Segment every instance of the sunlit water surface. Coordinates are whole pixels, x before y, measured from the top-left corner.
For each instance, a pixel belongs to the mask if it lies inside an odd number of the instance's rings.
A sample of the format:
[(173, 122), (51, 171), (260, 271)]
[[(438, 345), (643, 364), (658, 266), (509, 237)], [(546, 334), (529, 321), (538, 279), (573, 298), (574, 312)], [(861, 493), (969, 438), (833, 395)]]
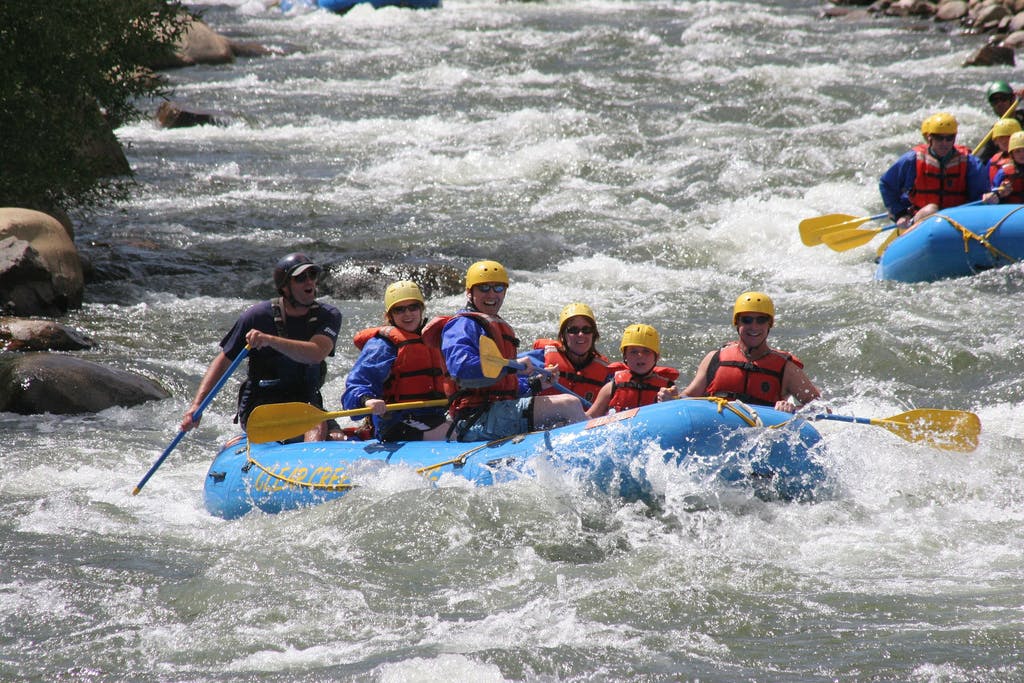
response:
[[(960, 69), (980, 40), (888, 20), (836, 24), (819, 19), (820, 2), (513, 2), (448, 0), (437, 12), (356, 9), (343, 17), (313, 10), (284, 15), (255, 1), (208, 7), (206, 21), (229, 36), (277, 48), (279, 55), (169, 72), (176, 99), (229, 115), (227, 126), (165, 130), (143, 121), (118, 130), (142, 185), (131, 201), (77, 219), (77, 242), (85, 255), (117, 276), (88, 286), (85, 306), (66, 320), (100, 342), (86, 357), (151, 377), (172, 391), (172, 399), (85, 416), (0, 416), (0, 676), (6, 680), (307, 681), (519, 680), (1023, 681), (1024, 567), (1020, 312), (1024, 270), (1014, 267), (961, 280), (915, 285), (874, 282), (871, 247), (841, 253), (801, 244), (797, 225), (810, 215), (879, 213), (876, 176), (915, 140), (920, 119), (939, 108), (956, 113), (966, 145), (977, 143), (990, 121), (981, 95), (984, 81), (1011, 76), (996, 68)], [(232, 383), (136, 498), (129, 492), (170, 441), (221, 335), (248, 303), (269, 295), (269, 266), (295, 248), (335, 266), (358, 262), (467, 264), (479, 258), (499, 258), (514, 274), (504, 313), (525, 339), (551, 335), (563, 304), (583, 299), (598, 312), (603, 348), (613, 353), (627, 323), (650, 322), (662, 332), (663, 360), (689, 376), (707, 350), (730, 339), (729, 316), (734, 296), (751, 287), (772, 293), (779, 311), (773, 342), (800, 355), (836, 413), (881, 418), (919, 406), (972, 410), (984, 421), (981, 446), (971, 455), (934, 450), (873, 426), (823, 423), (824, 459), (839, 488), (833, 497), (813, 504), (764, 503), (666, 467), (654, 473), (662, 499), (656, 508), (603, 495), (553, 470), (535, 479), (476, 490), (455, 478), (433, 486), (408, 470), (386, 470), (343, 500), (313, 509), (225, 522), (205, 513), (201, 485), (216, 447), (235, 433)], [(345, 314), (343, 337), (379, 319), (380, 293), (356, 299), (327, 298)], [(334, 409), (357, 350), (342, 343), (324, 393)], [(446, 292), (429, 301), (432, 313), (454, 310), (462, 297)]]

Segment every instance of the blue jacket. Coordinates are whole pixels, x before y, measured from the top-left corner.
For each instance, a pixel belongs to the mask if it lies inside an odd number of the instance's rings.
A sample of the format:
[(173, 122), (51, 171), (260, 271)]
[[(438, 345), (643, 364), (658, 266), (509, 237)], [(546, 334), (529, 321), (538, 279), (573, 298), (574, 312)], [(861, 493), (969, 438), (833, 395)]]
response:
[[(464, 387), (485, 387), (494, 383), (494, 379), (485, 377), (482, 370), (480, 358), (479, 338), (484, 332), (484, 328), (478, 322), (467, 316), (455, 316), (443, 327), (441, 347), (448, 373)], [(526, 396), (530, 394), (528, 377), (518, 376), (519, 396)], [(502, 371), (502, 376), (512, 370), (506, 369)]]
[[(366, 399), (383, 397), (385, 383), (391, 375), (392, 368), (397, 358), (397, 349), (385, 340), (378, 337), (372, 337), (365, 344), (346, 380), (346, 386), (341, 401), (344, 410), (363, 408)], [(446, 408), (420, 408), (415, 410), (389, 411), (383, 416), (372, 416), (377, 435), (384, 433), (389, 426), (410, 416), (425, 415), (442, 415)], [(350, 418), (356, 420), (364, 419), (360, 416)]]

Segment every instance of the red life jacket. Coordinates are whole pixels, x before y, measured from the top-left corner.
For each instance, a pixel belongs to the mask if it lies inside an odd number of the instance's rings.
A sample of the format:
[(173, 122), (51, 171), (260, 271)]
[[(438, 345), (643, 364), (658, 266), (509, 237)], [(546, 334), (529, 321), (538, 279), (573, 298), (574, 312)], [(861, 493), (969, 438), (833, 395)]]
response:
[(707, 372), (708, 383), (705, 392), (706, 396), (713, 396), (762, 405), (771, 406), (784, 398), (781, 394), (782, 379), (787, 362), (792, 362), (802, 369), (803, 363), (790, 353), (772, 349), (767, 355), (754, 361), (748, 360), (737, 342), (732, 342), (717, 351), (709, 366)]
[(913, 188), (907, 193), (910, 203), (918, 209), (932, 203), (937, 204), (940, 209), (959, 205), (967, 202), (967, 158), (972, 151), (961, 145), (953, 146), (956, 153), (947, 162), (945, 166), (941, 166), (938, 160), (928, 152), (928, 145), (923, 143), (913, 148), (916, 155), (916, 175)]
[(395, 349), (397, 355), (383, 389), (383, 399), (387, 403), (437, 399), (445, 397), (443, 360), (439, 349), (427, 345), (419, 333), (406, 331), (396, 326), (384, 326), (367, 328), (357, 333), (353, 339), (355, 346), (361, 350), (369, 339), (377, 337), (392, 345)]
[[(555, 350), (544, 354), (544, 366), (554, 365), (558, 366), (560, 384), (588, 401), (592, 401), (602, 386), (610, 380), (616, 371), (625, 367), (621, 362), (611, 363), (605, 355), (593, 351), (587, 364), (578, 369), (569, 359), (560, 340), (539, 339), (534, 342), (534, 349), (543, 349), (549, 346), (554, 346)], [(542, 391), (540, 395), (551, 395), (563, 393), (552, 387)]]
[[(445, 375), (445, 390), (451, 402), (450, 413), (454, 419), (459, 419), (460, 415), (469, 409), (487, 405), (498, 401), (518, 398), (519, 388), (517, 375), (513, 372), (507, 372), (489, 384), (482, 386), (473, 386), (465, 385), (449, 375)], [(483, 327), (486, 334), (494, 340), (503, 357), (511, 359), (516, 358), (519, 341), (510, 325), (499, 316), (490, 316), (477, 311), (460, 311), (455, 315), (473, 318)], [(455, 316), (438, 316), (429, 321), (422, 331), (426, 344), (439, 347), (444, 326)]]
[(988, 167), (990, 184), (994, 183), (995, 177), (1000, 169), (1003, 168), (1012, 162), (1012, 157), (1007, 153), (1000, 151), (997, 152), (990, 158)]
[(628, 368), (616, 371), (613, 377), (612, 393), (609, 403), (609, 409), (613, 408), (617, 411), (622, 411), (655, 403), (660, 389), (673, 386), (679, 375), (679, 371), (673, 368), (661, 366), (655, 366), (649, 373), (642, 377), (635, 376)]
[(1003, 166), (1004, 176), (1004, 180), (1009, 181), (1011, 185), (1011, 191), (1009, 195), (1000, 198), (1000, 203), (1024, 203), (1024, 175), (1014, 162), (1011, 161)]

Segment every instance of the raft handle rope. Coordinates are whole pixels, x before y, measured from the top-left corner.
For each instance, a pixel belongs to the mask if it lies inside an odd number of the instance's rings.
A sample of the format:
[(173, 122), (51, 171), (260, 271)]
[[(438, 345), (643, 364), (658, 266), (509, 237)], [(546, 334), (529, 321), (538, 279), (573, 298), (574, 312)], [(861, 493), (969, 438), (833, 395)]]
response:
[[(269, 478), (293, 487), (313, 490), (336, 491), (346, 491), (358, 487), (355, 483), (326, 484), (296, 480), (287, 476), (283, 476), (269, 469), (254, 458), (248, 445), (246, 451), (246, 465), (242, 468), (247, 471), (253, 465)], [(478, 445), (448, 460), (416, 469), (417, 474), (424, 475), (448, 465), (458, 468), (464, 466), (468, 458), (475, 453), (511, 440), (520, 440), (526, 435), (518, 434), (505, 437)]]
[(254, 466), (262, 472), (269, 478), (297, 488), (304, 488), (313, 490), (334, 491), (346, 491), (354, 488), (358, 485), (351, 483), (329, 484), (324, 484), (313, 482), (299, 481), (276, 473), (269, 469), (252, 457), (250, 449), (247, 444), (246, 451), (247, 467), (251, 465)]
[[(755, 427), (763, 427), (764, 425), (757, 412), (751, 407), (739, 400), (731, 400), (721, 397), (706, 397), (702, 400), (707, 400), (716, 403), (719, 414), (723, 413), (723, 409), (727, 408), (745, 422), (748, 426)], [(744, 410), (740, 410), (737, 406), (741, 407)]]
[[(983, 235), (978, 235), (944, 214), (936, 214), (936, 217), (946, 220), (952, 227), (961, 233), (965, 254), (969, 253), (969, 244), (971, 240), (975, 240), (985, 248), (996, 260), (1003, 259), (1010, 264), (1016, 263), (1017, 259), (1002, 251), (991, 244), (990, 238), (1010, 216), (1024, 208), (1024, 206), (1019, 206), (1008, 213), (1000, 219), (994, 225), (987, 229)], [(972, 264), (971, 269), (975, 271)]]

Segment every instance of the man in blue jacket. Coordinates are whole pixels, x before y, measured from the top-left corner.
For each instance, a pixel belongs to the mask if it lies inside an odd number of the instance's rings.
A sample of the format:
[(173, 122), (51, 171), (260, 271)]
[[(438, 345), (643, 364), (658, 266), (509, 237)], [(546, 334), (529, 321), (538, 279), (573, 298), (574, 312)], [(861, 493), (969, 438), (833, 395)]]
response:
[(938, 210), (980, 200), (989, 189), (989, 180), (986, 168), (966, 147), (955, 144), (959, 124), (951, 113), (939, 112), (925, 119), (922, 124), (921, 131), (925, 141), (901, 156), (880, 178), (879, 190), (890, 217), (896, 224), (898, 234), (902, 234)]

